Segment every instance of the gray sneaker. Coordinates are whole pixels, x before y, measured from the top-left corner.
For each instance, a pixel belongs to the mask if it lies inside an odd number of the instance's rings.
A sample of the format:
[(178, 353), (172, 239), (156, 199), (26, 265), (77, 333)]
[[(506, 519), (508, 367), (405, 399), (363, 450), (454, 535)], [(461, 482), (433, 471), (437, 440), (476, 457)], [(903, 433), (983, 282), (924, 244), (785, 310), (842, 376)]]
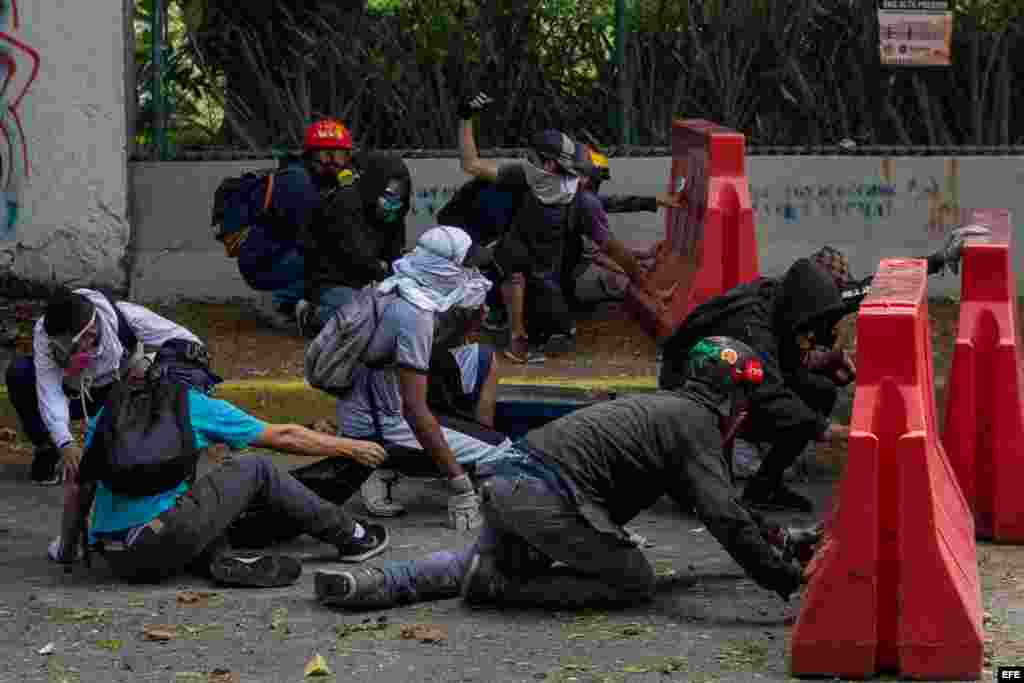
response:
[(386, 577), (381, 570), (373, 567), (362, 567), (344, 571), (328, 570), (318, 570), (314, 576), (314, 588), (317, 601), (323, 605), (355, 610), (364, 610), (381, 609), (394, 606), (394, 601), (388, 590)]

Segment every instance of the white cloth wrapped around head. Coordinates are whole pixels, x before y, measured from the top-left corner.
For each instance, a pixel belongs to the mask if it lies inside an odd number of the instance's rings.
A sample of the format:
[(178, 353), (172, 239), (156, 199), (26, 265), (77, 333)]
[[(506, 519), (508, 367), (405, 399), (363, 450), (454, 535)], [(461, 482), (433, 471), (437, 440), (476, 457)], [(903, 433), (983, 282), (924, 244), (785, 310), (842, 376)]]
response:
[(378, 291), (385, 294), (397, 290), (398, 295), (421, 309), (437, 313), (443, 313), (454, 307), (467, 308), (476, 308), (482, 305), (492, 284), (476, 267), (486, 253), (474, 246), (471, 237), (462, 229), (449, 226), (437, 226), (422, 234), (412, 252), (393, 263), (394, 275), (380, 283)]

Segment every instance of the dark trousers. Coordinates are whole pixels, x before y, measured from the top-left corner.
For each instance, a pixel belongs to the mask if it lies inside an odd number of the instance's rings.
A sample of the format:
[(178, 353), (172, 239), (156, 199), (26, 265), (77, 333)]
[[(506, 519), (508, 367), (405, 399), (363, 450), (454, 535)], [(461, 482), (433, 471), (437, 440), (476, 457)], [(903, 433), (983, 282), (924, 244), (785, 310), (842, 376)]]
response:
[[(33, 357), (18, 357), (8, 367), (6, 374), (6, 383), (9, 398), (15, 409), (22, 427), (33, 444), (38, 448), (54, 445), (40, 413), (36, 385), (36, 371)], [(85, 407), (90, 416), (95, 415), (103, 404), (113, 384), (90, 390), (91, 399), (87, 397)], [(85, 418), (80, 397), (73, 397), (69, 404), (71, 420), (80, 420)]]
[(276, 520), (276, 528), (289, 528), (293, 535), (308, 534), (328, 543), (339, 543), (351, 537), (355, 523), (337, 506), (324, 500), (293, 477), (280, 471), (269, 458), (258, 456), (242, 456), (220, 467), (197, 480), (188, 493), (179, 498), (175, 506), (150, 522), (133, 543), (124, 550), (106, 553), (112, 569), (122, 577), (143, 580), (156, 580), (197, 566), (196, 559), (212, 559), (203, 556), (210, 548), (224, 548), (222, 541), (230, 527), (244, 518), (247, 511), (254, 507), (271, 512)]
[[(762, 434), (754, 436), (769, 436), (760, 440), (769, 441), (771, 445), (758, 472), (747, 486), (772, 488), (776, 488), (782, 484), (785, 470), (792, 465), (814, 437), (804, 429), (774, 429), (770, 433), (762, 428)], [(831, 415), (838, 397), (837, 387), (828, 377), (800, 369), (790, 377), (789, 385), (802, 401), (819, 414), (826, 417)]]
[[(359, 606), (365, 609), (376, 609), (457, 597), (471, 558), (477, 553), (493, 557), (499, 570), (508, 580), (498, 599), (507, 605), (567, 608), (604, 605), (621, 606), (648, 599), (654, 593), (656, 580), (653, 570), (641, 551), (617, 537), (599, 532), (584, 520), (577, 509), (544, 481), (529, 475), (505, 473), (482, 478), (482, 508), (486, 522), (476, 542), (458, 551), (439, 551), (418, 560), (392, 560), (377, 566), (384, 578), (376, 590), (362, 597)], [(554, 568), (555, 561), (564, 563), (565, 567)]]
[[(483, 479), (481, 489), (482, 509), (488, 528), (494, 532), (489, 538), (482, 535), (477, 548), (480, 553), (493, 553), (499, 568), (511, 581), (504, 594), (502, 602), (509, 604), (580, 607), (598, 604), (620, 605), (649, 599), (655, 590), (655, 574), (643, 552), (620, 537), (598, 531), (581, 516), (577, 508), (544, 481), (524, 473), (511, 476), (504, 474)], [(553, 562), (563, 563), (566, 568), (552, 569)]]

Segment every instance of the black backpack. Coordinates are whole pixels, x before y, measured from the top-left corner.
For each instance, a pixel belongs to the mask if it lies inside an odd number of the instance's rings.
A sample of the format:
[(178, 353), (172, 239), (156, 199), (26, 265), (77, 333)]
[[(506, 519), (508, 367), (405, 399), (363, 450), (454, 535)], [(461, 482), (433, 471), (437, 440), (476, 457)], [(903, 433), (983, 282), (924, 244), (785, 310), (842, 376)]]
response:
[(143, 497), (171, 490), (183, 482), (194, 480), (199, 455), (191, 425), (187, 384), (170, 380), (165, 376), (156, 376), (139, 385), (121, 382), (114, 385), (106, 400), (92, 439), (83, 457), (80, 469), (80, 481), (85, 482), (102, 482), (115, 494), (130, 497)]
[[(279, 169), (262, 169), (223, 179), (215, 191), (211, 219), (215, 239), (223, 244), (226, 255), (230, 258), (237, 258), (252, 225), (262, 220), (270, 219), (270, 207), (275, 178)], [(224, 218), (228, 206), (237, 206), (240, 218), (238, 225), (224, 226)]]

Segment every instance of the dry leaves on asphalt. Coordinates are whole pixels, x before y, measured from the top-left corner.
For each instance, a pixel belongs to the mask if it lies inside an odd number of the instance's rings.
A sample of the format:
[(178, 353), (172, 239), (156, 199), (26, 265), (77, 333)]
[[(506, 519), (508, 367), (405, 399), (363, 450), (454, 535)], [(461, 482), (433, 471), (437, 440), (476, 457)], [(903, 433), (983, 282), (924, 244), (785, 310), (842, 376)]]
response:
[(446, 640), (448, 636), (447, 629), (443, 626), (427, 624), (409, 624), (401, 626), (400, 635), (402, 639), (409, 640), (417, 640), (422, 643), (440, 643)]
[(226, 669), (215, 669), (209, 673), (209, 674), (207, 683), (240, 683), (241, 679), (240, 673), (231, 671)]
[(220, 593), (205, 591), (182, 591), (177, 594), (177, 604), (184, 605), (202, 607), (207, 607), (212, 602), (216, 601), (221, 598)]
[(145, 640), (152, 641), (168, 641), (178, 637), (178, 630), (176, 626), (172, 625), (148, 625), (143, 627), (143, 636)]

